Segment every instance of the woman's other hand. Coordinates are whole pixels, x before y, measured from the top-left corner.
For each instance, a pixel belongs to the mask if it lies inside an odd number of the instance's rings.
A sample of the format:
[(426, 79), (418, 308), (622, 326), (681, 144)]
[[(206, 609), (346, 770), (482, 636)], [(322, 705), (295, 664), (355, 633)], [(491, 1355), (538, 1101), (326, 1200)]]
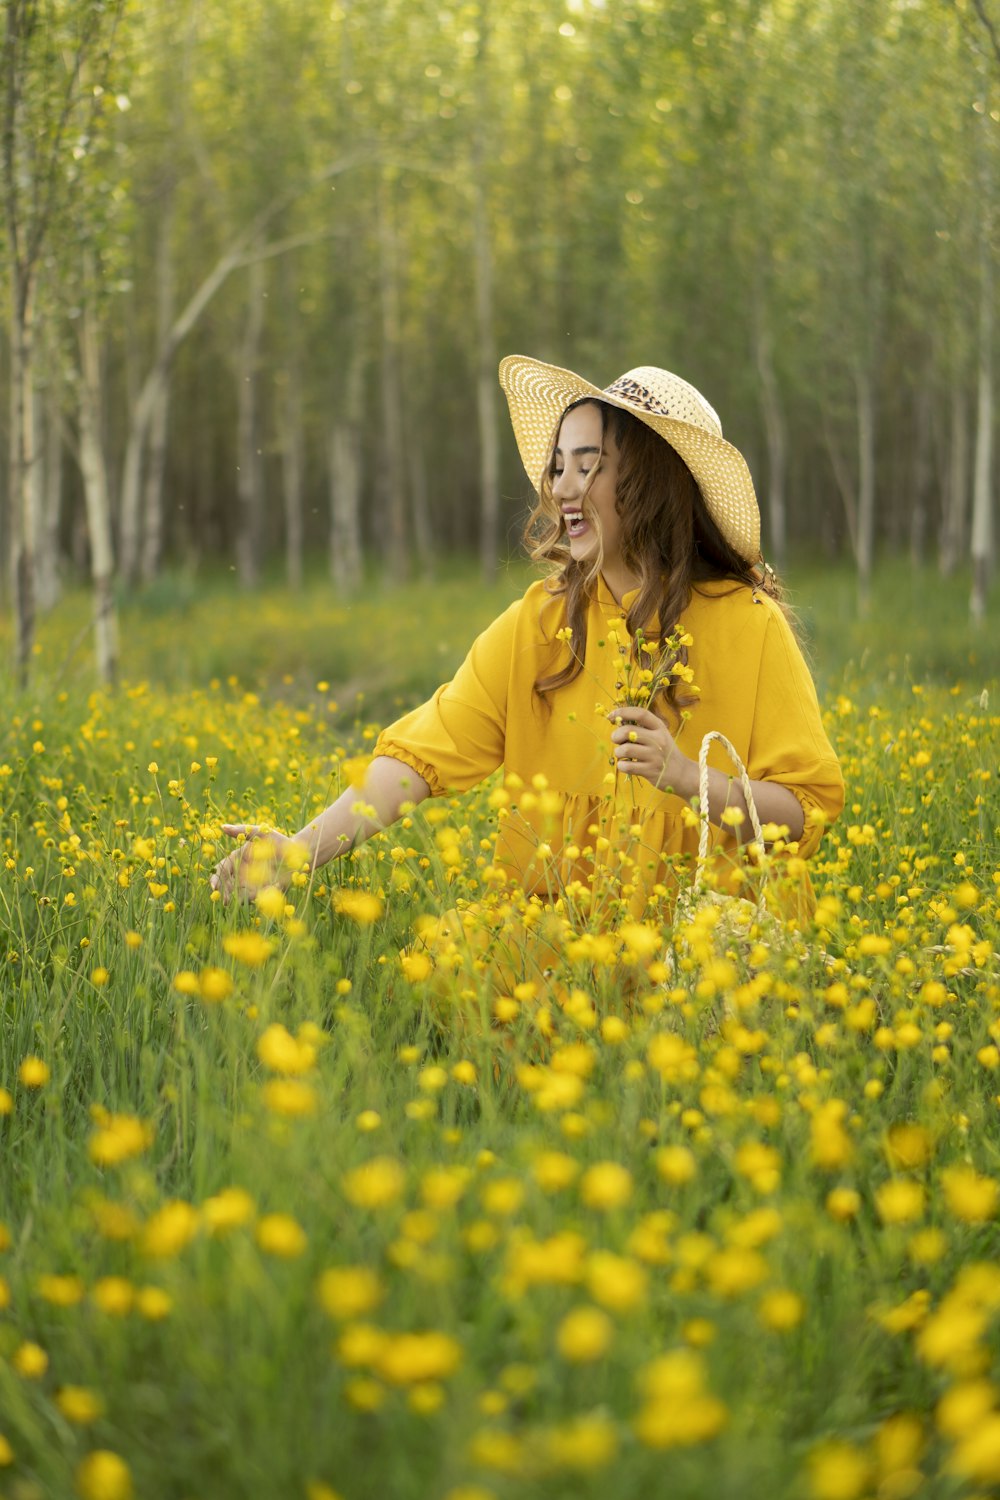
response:
[(224, 835), (236, 839), (243, 837), (245, 842), (220, 861), (210, 879), (212, 890), (219, 890), (226, 904), (235, 893), (240, 900), (251, 901), (264, 887), (275, 886), (283, 890), (287, 887), (295, 870), (309, 863), (308, 853), (302, 844), (280, 833), (251, 825), (226, 824), (221, 828)]
[(611, 737), (618, 769), (625, 774), (643, 776), (658, 790), (670, 790), (687, 799), (697, 788), (697, 765), (680, 751), (665, 722), (648, 708), (627, 704), (617, 704), (608, 715), (615, 725)]

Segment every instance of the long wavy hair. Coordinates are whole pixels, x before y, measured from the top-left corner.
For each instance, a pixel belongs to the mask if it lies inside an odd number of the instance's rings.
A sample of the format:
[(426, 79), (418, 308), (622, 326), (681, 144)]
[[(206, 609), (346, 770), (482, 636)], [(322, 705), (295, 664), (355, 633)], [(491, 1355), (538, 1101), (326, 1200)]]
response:
[[(621, 521), (620, 544), (622, 562), (640, 580), (637, 594), (627, 613), (626, 626), (632, 638), (640, 627), (648, 641), (658, 640), (659, 650), (674, 632), (697, 584), (719, 579), (763, 589), (781, 602), (781, 589), (774, 574), (740, 556), (726, 541), (708, 511), (692, 473), (674, 449), (650, 427), (627, 411), (587, 397), (568, 406), (567, 411), (589, 403), (599, 408), (602, 424), (602, 448), (611, 434), (619, 452), (615, 507)], [(552, 443), (537, 502), (525, 526), (524, 543), (532, 559), (553, 565), (546, 584), (553, 597), (565, 596), (572, 659), (561, 670), (538, 678), (533, 689), (547, 703), (551, 693), (575, 679), (582, 670), (586, 641), (587, 605), (594, 596), (605, 556), (596, 513), (587, 510), (587, 497), (601, 460), (594, 464), (583, 489), (582, 506), (599, 539), (595, 555), (588, 563), (573, 559), (552, 483), (560, 419)], [(683, 684), (674, 678), (661, 694), (657, 706), (665, 701), (675, 718), (694, 698), (684, 693)], [(682, 647), (676, 657), (686, 663), (686, 652)]]

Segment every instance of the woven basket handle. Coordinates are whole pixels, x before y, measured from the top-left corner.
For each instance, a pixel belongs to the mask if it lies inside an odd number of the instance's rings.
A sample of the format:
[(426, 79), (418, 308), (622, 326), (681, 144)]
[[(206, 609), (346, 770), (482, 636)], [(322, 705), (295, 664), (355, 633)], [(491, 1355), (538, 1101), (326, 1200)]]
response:
[(737, 771), (746, 802), (755, 840), (763, 849), (764, 841), (762, 828), (752, 792), (752, 784), (745, 766), (735, 748), (726, 736), (717, 731), (709, 731), (702, 739), (699, 754), (699, 809), (700, 825), (698, 859), (700, 872), (708, 856), (710, 833), (709, 804), (709, 778), (708, 755), (711, 743), (716, 740), (725, 748)]

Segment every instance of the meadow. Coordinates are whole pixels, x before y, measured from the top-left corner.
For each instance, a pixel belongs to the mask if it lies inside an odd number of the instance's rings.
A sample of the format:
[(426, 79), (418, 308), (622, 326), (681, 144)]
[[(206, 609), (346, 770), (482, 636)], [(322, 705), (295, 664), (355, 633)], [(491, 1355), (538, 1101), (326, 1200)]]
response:
[(123, 684), (112, 694), (93, 685), (85, 597), (71, 594), (41, 625), (33, 688), (0, 681), (0, 1436), (0, 1496), (15, 1500), (207, 1500), (264, 1495), (320, 1500), (478, 1500), (736, 1496), (823, 1500), (983, 1497), (1000, 1487), (1000, 964), (1000, 619), (967, 626), (967, 581), (888, 567), (877, 577), (871, 616), (856, 621), (849, 574), (795, 568), (793, 596), (847, 784), (847, 806), (809, 865), (819, 904), (810, 923), (736, 934), (709, 904), (677, 921), (563, 922), (552, 974), (508, 982), (472, 955), (434, 969), (412, 938), (422, 919), (489, 899), (491, 835), (517, 789), (497, 778), (465, 797), (431, 802), (350, 856), (248, 906), (223, 906), (208, 887), (227, 820), (296, 828), (361, 774), (378, 726), (445, 679), (474, 635), (525, 584), (519, 568), (489, 589), (459, 568), (430, 583), (337, 602), (322, 583), (244, 598), (228, 580), (166, 579), (123, 615)]

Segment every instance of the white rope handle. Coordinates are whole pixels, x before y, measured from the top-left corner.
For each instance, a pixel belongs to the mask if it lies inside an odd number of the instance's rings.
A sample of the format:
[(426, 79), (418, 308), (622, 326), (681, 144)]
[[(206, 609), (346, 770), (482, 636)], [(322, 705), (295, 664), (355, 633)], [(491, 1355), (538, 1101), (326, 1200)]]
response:
[(699, 866), (698, 879), (708, 856), (710, 832), (709, 803), (709, 778), (708, 755), (711, 743), (716, 740), (724, 747), (737, 770), (756, 842), (763, 848), (764, 840), (761, 822), (755, 805), (750, 778), (741, 757), (727, 737), (718, 731), (709, 731), (702, 740), (699, 753), (699, 807), (700, 827), (698, 856)]

